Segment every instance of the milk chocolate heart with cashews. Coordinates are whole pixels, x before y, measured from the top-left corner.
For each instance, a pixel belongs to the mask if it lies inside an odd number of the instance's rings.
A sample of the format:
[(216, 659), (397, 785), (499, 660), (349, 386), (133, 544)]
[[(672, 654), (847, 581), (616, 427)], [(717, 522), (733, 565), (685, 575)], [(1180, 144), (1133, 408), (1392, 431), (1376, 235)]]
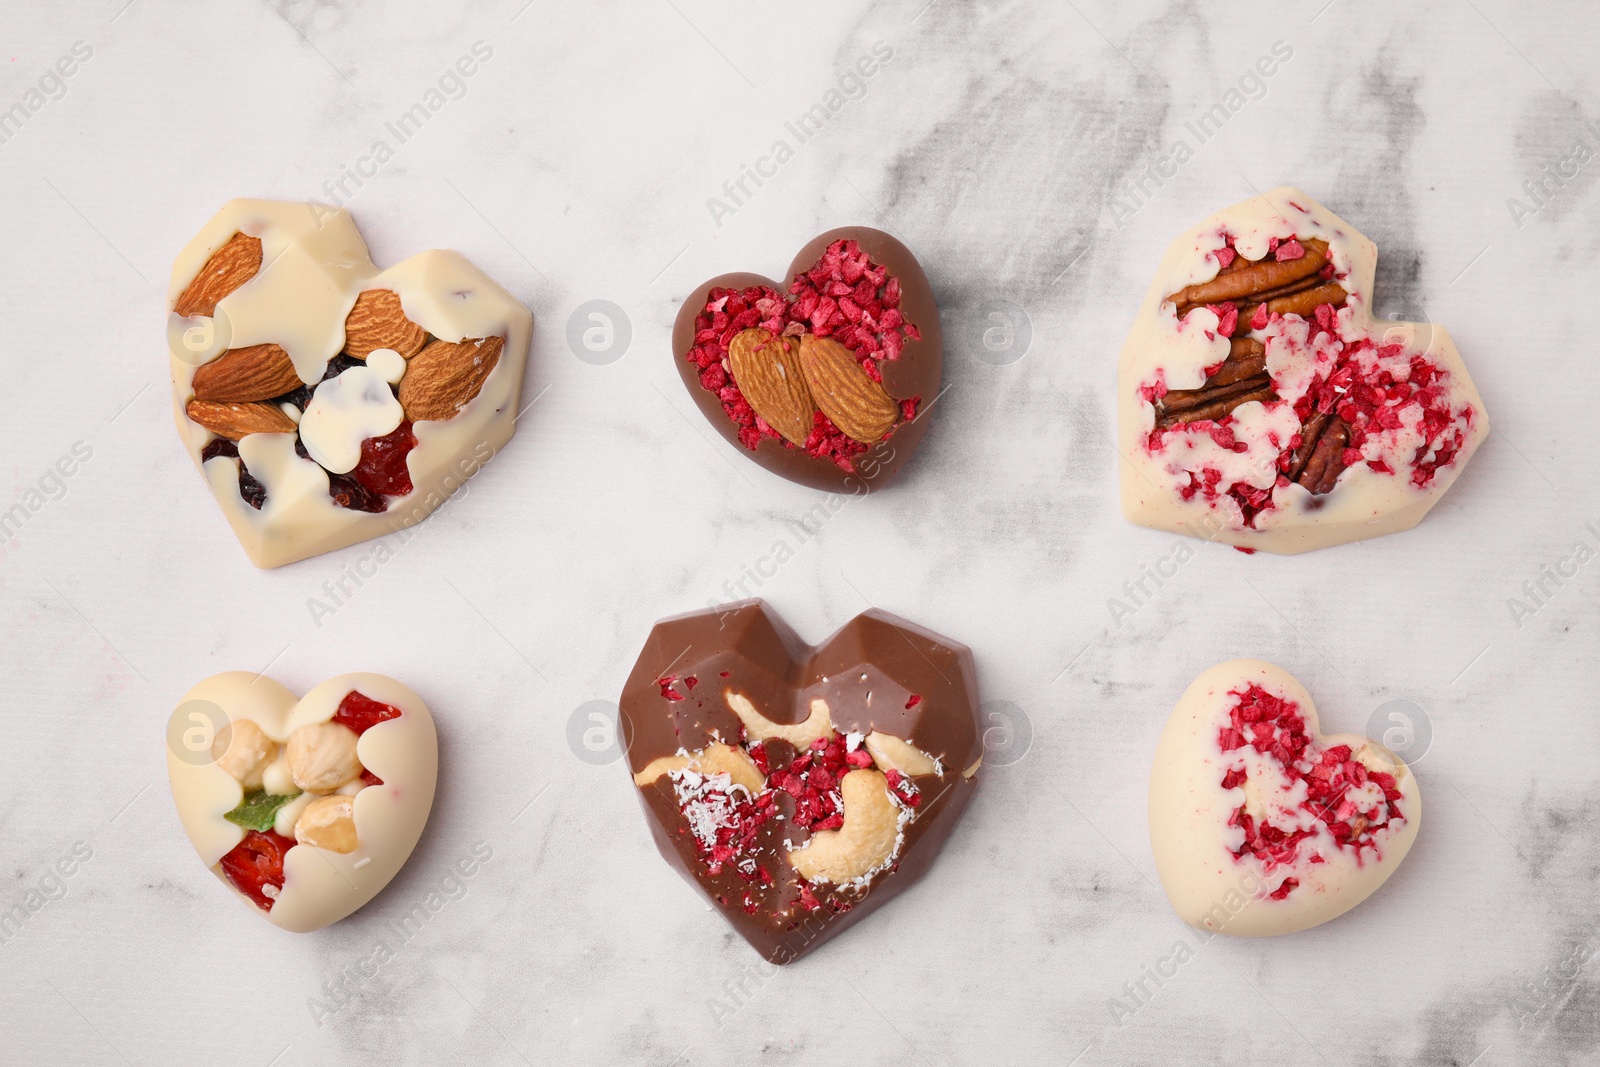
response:
[(681, 305), (673, 331), (674, 358), (683, 382), (705, 417), (733, 447), (774, 473), (812, 487), (858, 494), (884, 487), (897, 477), (922, 438), (942, 374), (942, 336), (937, 304), (919, 262), (902, 243), (879, 229), (847, 226), (817, 236), (795, 256), (785, 285), (751, 273), (725, 274), (698, 287)]
[(1289, 673), (1264, 661), (1236, 660), (1211, 668), (1193, 682), (1179, 700), (1160, 738), (1149, 787), (1150, 836), (1157, 868), (1167, 896), (1182, 920), (1198, 928), (1242, 936), (1282, 934), (1306, 929), (1342, 915), (1375, 892), (1403, 861), (1421, 825), (1421, 800), (1416, 778), (1394, 752), (1361, 735), (1322, 735), (1310, 693)]
[(434, 799), (438, 761), (435, 728), (427, 707), (414, 692), (392, 679), (371, 673), (345, 674), (322, 683), (300, 698), (274, 680), (248, 672), (228, 672), (208, 678), (189, 691), (170, 718), (167, 738), (169, 780), (180, 821), (205, 866), (269, 921), (294, 933), (312, 931), (342, 919), (371, 900), (398, 872), (419, 840)]
[(982, 753), (973, 665), (969, 649), (875, 609), (858, 616), (820, 646), (807, 646), (760, 600), (663, 620), (654, 627), (622, 693), (620, 708), (630, 767), (658, 849), (765, 959), (782, 965), (798, 958), (888, 901), (925, 872), (971, 797)]
[(1295, 553), (1415, 527), (1451, 486), (1489, 430), (1486, 412), (1447, 330), (1437, 324), (1381, 321), (1372, 314), (1377, 248), (1356, 230), (1297, 189), (1284, 187), (1220, 211), (1170, 244), (1121, 353), (1118, 386), (1122, 511), (1131, 522), (1255, 550)]
[(171, 277), (168, 334), (175, 418), (180, 435), (253, 563), (270, 568), (393, 532), (424, 519), (490, 459), (513, 433), (532, 323), (529, 311), (454, 251), (426, 251), (380, 272), (346, 211), (316, 204), (237, 199), (227, 204), (178, 255)]

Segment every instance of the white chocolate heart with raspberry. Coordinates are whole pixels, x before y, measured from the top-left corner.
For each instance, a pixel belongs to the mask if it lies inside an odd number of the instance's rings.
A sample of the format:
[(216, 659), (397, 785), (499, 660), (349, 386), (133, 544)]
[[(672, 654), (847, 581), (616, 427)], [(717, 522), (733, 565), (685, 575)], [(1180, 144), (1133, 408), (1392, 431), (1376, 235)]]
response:
[(169, 780), (180, 821), (205, 866), (269, 921), (293, 932), (310, 932), (342, 919), (370, 901), (403, 866), (423, 832), (434, 799), (438, 761), (435, 727), (428, 708), (413, 691), (391, 678), (371, 673), (346, 674), (323, 682), (300, 699), (278, 682), (249, 672), (227, 672), (204, 680), (189, 691), (172, 714), (167, 732)]
[(1123, 516), (1137, 524), (1255, 550), (1295, 553), (1412, 528), (1442, 498), (1489, 430), (1484, 406), (1445, 327), (1432, 323), (1379, 321), (1372, 313), (1377, 246), (1297, 188), (1283, 187), (1222, 210), (1171, 242), (1118, 358), (1118, 438)]
[(1398, 867), (1415, 839), (1422, 815), (1418, 783), (1404, 762), (1384, 746), (1356, 734), (1320, 735), (1316, 708), (1307, 690), (1285, 670), (1261, 661), (1235, 660), (1211, 668), (1193, 682), (1176, 705), (1158, 744), (1149, 790), (1150, 836), (1156, 864), (1167, 896), (1182, 920), (1198, 928), (1246, 937), (1290, 933), (1331, 920), (1369, 897)]

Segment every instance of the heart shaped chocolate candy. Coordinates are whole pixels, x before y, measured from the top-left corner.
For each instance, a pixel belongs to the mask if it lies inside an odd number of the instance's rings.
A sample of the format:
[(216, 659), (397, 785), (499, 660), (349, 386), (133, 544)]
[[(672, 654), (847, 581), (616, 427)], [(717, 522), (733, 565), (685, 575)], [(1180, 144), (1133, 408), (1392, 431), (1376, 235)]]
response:
[(427, 251), (380, 272), (346, 211), (315, 204), (236, 199), (225, 206), (176, 258), (169, 297), (169, 344), (175, 418), (180, 435), (253, 563), (270, 568), (390, 533), (424, 519), (504, 446), (513, 433), (533, 318), (516, 300), (455, 252)]
[(663, 620), (652, 631), (623, 692), (620, 705), (629, 764), (661, 855), (702, 891), (734, 928), (771, 963), (790, 963), (870, 913), (925, 873), (971, 796), (983, 750), (970, 650), (876, 609), (858, 616), (820, 646), (807, 646), (760, 600)]
[(438, 760), (434, 722), (418, 695), (391, 678), (369, 673), (346, 674), (323, 682), (301, 698), (271, 679), (243, 671), (218, 674), (191, 688), (170, 718), (168, 730), (168, 776), (180, 821), (205, 866), (271, 923), (293, 932), (313, 931), (343, 918), (369, 902), (399, 871), (420, 838), (434, 799)]
[(1320, 735), (1317, 711), (1307, 690), (1283, 669), (1260, 661), (1236, 660), (1209, 669), (1191, 684), (1176, 705), (1160, 739), (1149, 784), (1149, 816), (1152, 847), (1162, 884), (1179, 917), (1196, 928), (1248, 937), (1300, 931), (1337, 917), (1365, 900), (1395, 871), (1411, 847), (1420, 826), (1421, 802), (1417, 781), (1404, 762), (1386, 747), (1359, 735)]
[(806, 245), (791, 264), (786, 285), (750, 272), (723, 275), (698, 287), (682, 304), (673, 331), (673, 355), (684, 384), (708, 421), (737, 449), (776, 474), (811, 487), (858, 494), (881, 488), (898, 476), (925, 433), (928, 411), (938, 396), (942, 369), (942, 340), (938, 308), (920, 264), (904, 245), (886, 233), (866, 227), (846, 227), (821, 234)]
[(1131, 522), (1246, 548), (1294, 553), (1412, 528), (1440, 500), (1488, 432), (1488, 416), (1447, 330), (1438, 324), (1379, 321), (1372, 312), (1376, 246), (1297, 188), (1281, 188), (1220, 211), (1170, 244), (1121, 353), (1118, 386), (1122, 511)]

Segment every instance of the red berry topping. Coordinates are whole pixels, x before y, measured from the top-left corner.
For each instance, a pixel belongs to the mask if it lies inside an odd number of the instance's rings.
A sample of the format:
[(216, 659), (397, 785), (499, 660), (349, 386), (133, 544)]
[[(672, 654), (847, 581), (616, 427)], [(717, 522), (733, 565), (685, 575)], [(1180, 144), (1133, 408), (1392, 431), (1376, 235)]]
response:
[[(1248, 747), (1272, 759), (1291, 783), (1305, 782), (1306, 798), (1299, 806), (1324, 825), (1340, 847), (1376, 849), (1375, 830), (1403, 818), (1397, 804), (1402, 797), (1393, 776), (1382, 772), (1369, 773), (1365, 765), (1352, 758), (1352, 748), (1343, 744), (1318, 751), (1296, 703), (1276, 696), (1253, 684), (1244, 692), (1230, 694), (1238, 698), (1227, 725), (1219, 730), (1218, 743), (1224, 753)], [(1299, 842), (1315, 835), (1313, 830), (1301, 829), (1287, 832), (1266, 822), (1258, 824), (1241, 802), (1228, 823), (1243, 830), (1244, 841), (1236, 856), (1253, 855), (1267, 870), (1296, 861)], [(1246, 773), (1230, 768), (1221, 779), (1221, 788), (1232, 789), (1245, 783)], [(1289, 877), (1270, 896), (1284, 900), (1300, 882)], [(1369, 780), (1375, 784), (1371, 801), (1350, 794), (1367, 786)]]
[(345, 696), (331, 721), (346, 726), (359, 735), (379, 723), (400, 717), (403, 713), (399, 708), (373, 700), (353, 690)]
[[(839, 240), (829, 245), (815, 265), (792, 280), (788, 297), (769, 287), (754, 286), (741, 290), (714, 288), (708, 292), (706, 305), (696, 317), (693, 346), (684, 358), (697, 365), (701, 387), (716, 394), (729, 418), (737, 424), (739, 441), (753, 451), (764, 437), (773, 439), (786, 448), (797, 448), (755, 413), (724, 366), (732, 338), (741, 331), (759, 326), (776, 334), (802, 332), (831, 338), (850, 350), (870, 377), (881, 382), (880, 360), (898, 360), (907, 341), (921, 340), (920, 330), (903, 316), (900, 283), (853, 240)], [(848, 437), (818, 410), (802, 450), (815, 458), (828, 459), (846, 471), (853, 471), (853, 458), (869, 447)], [(904, 419), (914, 419), (919, 397), (901, 403)]]
[(231, 883), (263, 910), (270, 911), (285, 881), (283, 866), (285, 853), (297, 843), (270, 830), (265, 832), (248, 831), (244, 839), (221, 859), (220, 864), (223, 872)]
[(365, 439), (362, 443), (360, 461), (348, 475), (373, 493), (391, 496), (400, 496), (412, 492), (413, 487), (406, 458), (417, 442), (410, 421), (402, 421), (396, 430), (385, 436)]

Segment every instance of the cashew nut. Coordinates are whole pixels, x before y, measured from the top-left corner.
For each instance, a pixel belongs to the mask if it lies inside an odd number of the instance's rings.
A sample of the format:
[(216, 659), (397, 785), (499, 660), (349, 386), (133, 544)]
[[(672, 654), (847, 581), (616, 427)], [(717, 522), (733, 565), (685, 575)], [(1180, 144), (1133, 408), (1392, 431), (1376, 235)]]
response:
[(278, 746), (251, 720), (241, 718), (226, 725), (215, 736), (212, 747), (212, 755), (216, 765), (233, 777), (248, 791), (262, 788), (264, 770), (277, 756)]
[(347, 854), (356, 850), (358, 842), (353, 816), (353, 796), (336, 794), (317, 798), (310, 802), (301, 813), (294, 826), (294, 835), (297, 842), (340, 854)]
[(802, 723), (785, 725), (774, 723), (757, 710), (747, 697), (729, 690), (724, 694), (727, 703), (743, 722), (749, 741), (756, 742), (772, 738), (780, 738), (790, 743), (798, 750), (804, 751), (814, 740), (831, 738), (833, 731), (828, 704), (820, 698), (812, 699), (810, 715)]
[(846, 883), (869, 874), (888, 863), (898, 849), (900, 809), (890, 797), (885, 774), (874, 770), (859, 769), (848, 772), (841, 781), (844, 824), (839, 830), (816, 832), (803, 847), (788, 853), (789, 862), (804, 879), (816, 882)]
[(906, 741), (892, 735), (874, 731), (865, 737), (864, 744), (879, 768), (884, 771), (897, 770), (908, 776), (942, 773), (942, 768), (937, 761)]
[(362, 768), (356, 753), (357, 734), (340, 723), (324, 722), (302, 726), (290, 736), (287, 747), (288, 762), (294, 782), (302, 790), (320, 793), (330, 792), (359, 776)]
[(708, 775), (723, 773), (728, 774), (733, 785), (742, 786), (754, 796), (764, 788), (765, 780), (746, 753), (737, 748), (721, 743), (710, 746), (692, 756), (659, 757), (634, 776), (636, 785), (643, 787), (663, 775), (687, 768)]

